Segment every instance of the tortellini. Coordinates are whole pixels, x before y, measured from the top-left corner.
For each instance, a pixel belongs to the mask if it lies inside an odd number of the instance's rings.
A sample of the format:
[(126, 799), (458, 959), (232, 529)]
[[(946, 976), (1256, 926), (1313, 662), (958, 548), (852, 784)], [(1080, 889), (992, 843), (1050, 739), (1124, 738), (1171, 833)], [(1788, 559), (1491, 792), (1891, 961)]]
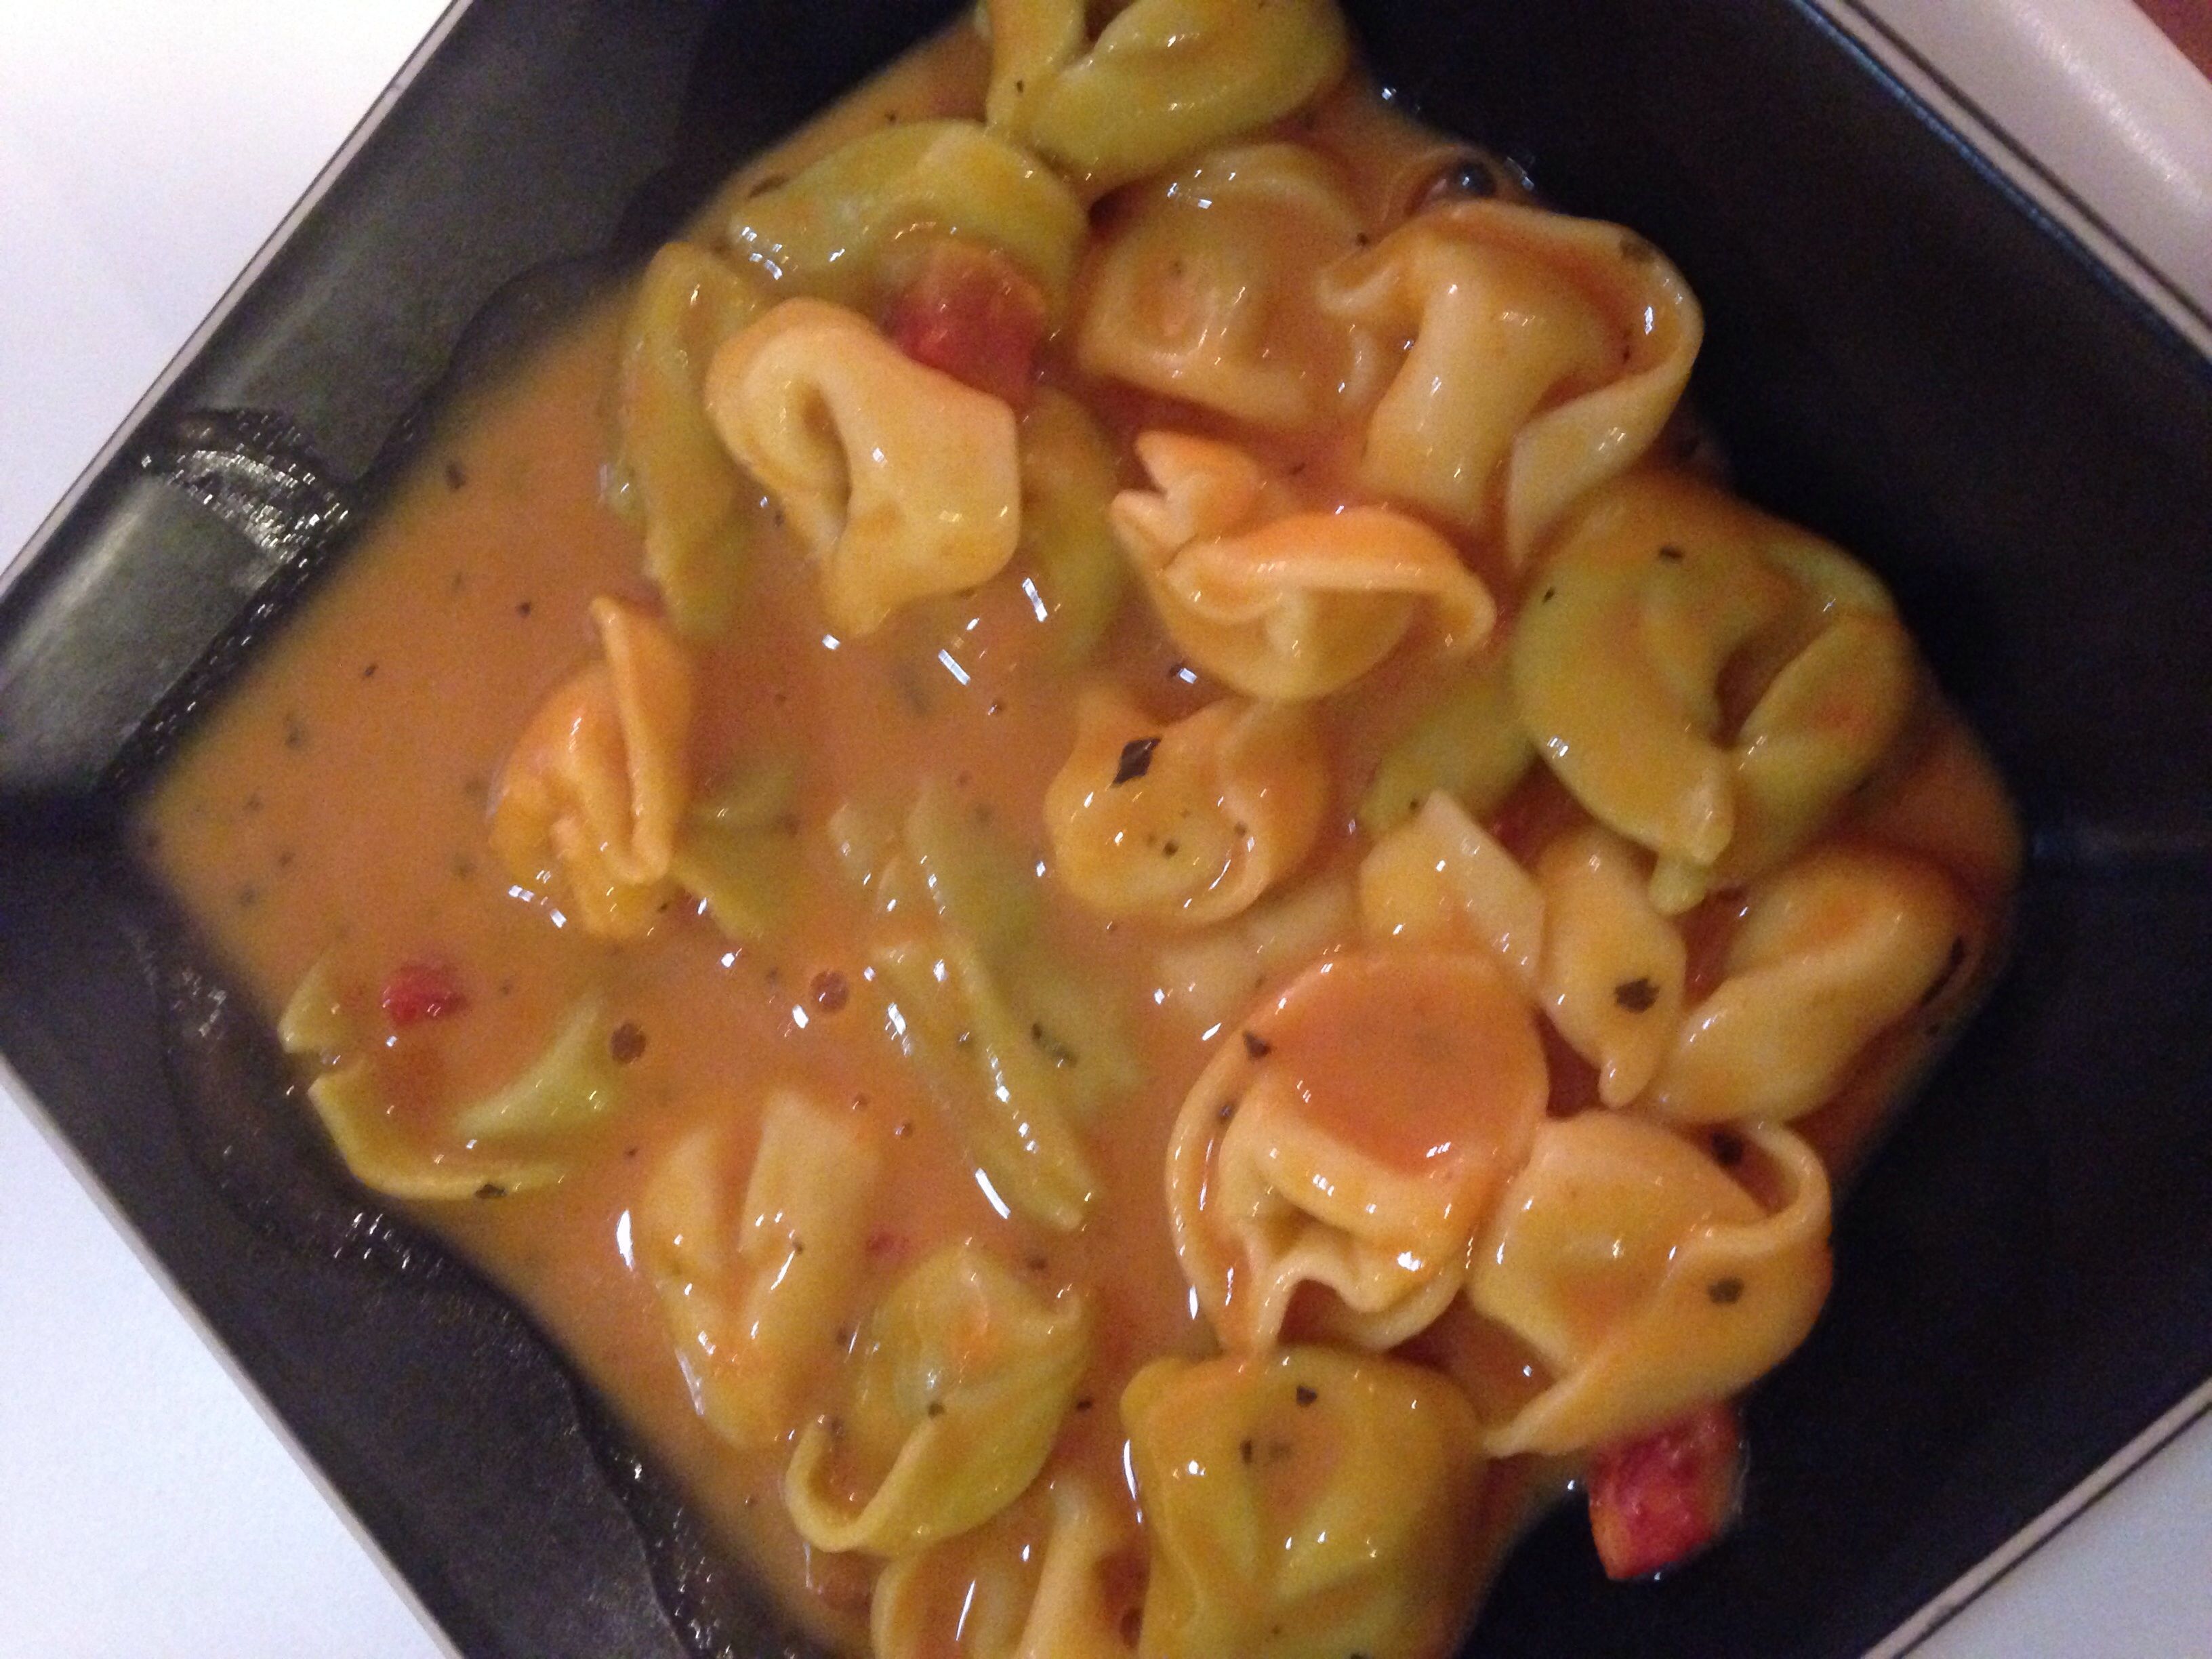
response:
[(1411, 517), (1374, 506), (1261, 516), (1283, 492), (1255, 460), (1234, 445), (1157, 430), (1139, 435), (1136, 449), (1158, 490), (1122, 492), (1113, 502), (1114, 526), (1142, 577), (1161, 623), (1193, 664), (1250, 697), (1306, 700), (1338, 690), (1376, 665), (1400, 643), (1425, 599), (1440, 650), (1461, 655), (1482, 645), (1496, 620), (1495, 601), (1443, 537)]
[(1021, 491), (1015, 416), (1006, 404), (904, 356), (857, 313), (817, 300), (788, 300), (720, 348), (708, 370), (704, 394), (708, 412), (726, 446), (765, 488), (819, 567), (823, 604), (833, 627), (851, 636), (872, 633), (910, 601), (969, 588), (997, 574), (1013, 555), (1019, 531)]
[(1367, 337), (1319, 315), (1313, 270), (1349, 253), (1363, 240), (1361, 222), (1346, 187), (1327, 161), (1298, 144), (1268, 143), (1222, 150), (1147, 190), (1142, 201), (1128, 204), (1092, 270), (1076, 347), (1085, 371), (1195, 404), (1266, 428), (1297, 430), (1334, 420), (1340, 401), (1358, 398), (1373, 356)]
[(1168, 1204), (1177, 1250), (1200, 1306), (1226, 1346), (1247, 1351), (1279, 1340), (1303, 1286), (1334, 1293), (1315, 1310), (1333, 1336), (1367, 1347), (1389, 1348), (1414, 1334), (1448, 1307), (1467, 1274), (1468, 1245), (1506, 1178), (1524, 1157), (1547, 1099), (1547, 1070), (1529, 1008), (1501, 972), (1481, 956), (1376, 951), (1325, 960), (1252, 1013), (1200, 1076), (1177, 1120), (1168, 1152)]
[(1348, 63), (1349, 44), (1343, 21), (1332, 0), (1133, 0), (1089, 40), (1085, 0), (987, 0), (993, 44), (993, 69), (987, 105), (989, 121), (1101, 191), (1142, 176), (1198, 150), (1285, 116), (1338, 81)]
[(1139, 1649), (1142, 1659), (1430, 1659), (1451, 1649), (1486, 1565), (1474, 1541), (1486, 1471), (1474, 1412), (1454, 1382), (1436, 1371), (1383, 1358), (1303, 1346), (1205, 1361), (1158, 1360), (1138, 1373), (1124, 1389), (1121, 1411), (1152, 1549)]
[(696, 695), (696, 671), (686, 648), (651, 614), (604, 597), (591, 606), (603, 658), (552, 692), (525, 729), (501, 772), (491, 814), (491, 844), (516, 880), (567, 905), (587, 933), (633, 939), (648, 932), (673, 893), (670, 866), (691, 787), (690, 732)]
[[(1526, 727), (1553, 769), (1595, 818), (1658, 854), (1653, 897), (1670, 915), (1690, 908), (1714, 884), (1742, 882), (1777, 867), (1819, 831), (1890, 747), (1919, 692), (1913, 648), (1878, 581), (1836, 548), (1683, 474), (1633, 474), (1596, 492), (1575, 514), (1531, 585), (1512, 642), (1513, 688)], [(1747, 711), (1732, 711), (1726, 692), (1753, 696)]]
[(1641, 1095), (1667, 1060), (1681, 1023), (1687, 972), (1687, 946), (1680, 932), (1650, 901), (1648, 858), (1622, 839), (1600, 828), (1588, 827), (1563, 836), (1546, 848), (1538, 866), (1546, 917), (1540, 988), (1541, 1003), (1561, 1036), (1598, 1070), (1599, 1098), (1607, 1106), (1623, 1107)]
[(1360, 800), (1358, 819), (1360, 829), (1370, 836), (1381, 836), (1414, 814), (1433, 792), (1446, 792), (1470, 813), (1486, 814), (1502, 804), (1536, 758), (1513, 703), (1508, 653), (1495, 650), (1425, 708), (1382, 755), (1373, 780)]
[(1093, 689), (1079, 705), (1077, 744), (1046, 793), (1044, 809), (1057, 878), (1091, 907), (1109, 915), (1139, 917), (1182, 926), (1200, 926), (1236, 916), (1303, 861), (1315, 842), (1328, 795), (1328, 765), (1310, 714), (1299, 706), (1224, 700), (1172, 724), (1153, 720), (1118, 690)]
[(987, 1526), (888, 1564), (878, 1580), (870, 1609), (873, 1659), (1128, 1659), (1121, 1620), (1139, 1609), (1109, 1577), (1138, 1544), (1133, 1518), (1120, 1498), (1103, 1496), (1081, 1477), (1067, 1475), (1051, 1480)]
[(872, 952), (872, 972), (887, 999), (887, 1026), (955, 1129), (965, 1153), (1000, 1201), (1048, 1227), (1070, 1231), (1080, 1224), (1100, 1185), (1079, 1123), (1133, 1089), (1139, 1074), (1112, 999), (1054, 959), (1038, 929), (1037, 874), (974, 824), (943, 787), (929, 787), (917, 799), (895, 847), (863, 850), (854, 824), (846, 823), (850, 862), (894, 921), (905, 921), (897, 938)]
[(756, 1152), (737, 1209), (732, 1212), (731, 1131), (717, 1122), (693, 1130), (665, 1154), (635, 1207), (632, 1235), (638, 1266), (654, 1290), (696, 1409), (715, 1434), (740, 1449), (757, 1450), (779, 1443), (800, 1425), (811, 1398), (842, 1352), (836, 1332), (845, 1321), (865, 1264), (865, 1244), (881, 1167), (878, 1150), (851, 1121), (795, 1092), (785, 1091), (766, 1102)]
[(736, 206), (725, 234), (732, 250), (756, 264), (781, 287), (856, 304), (869, 303), (892, 244), (921, 228), (997, 248), (1012, 258), (1039, 284), (1055, 314), (1066, 306), (1078, 252), (1089, 228), (1083, 207), (1064, 183), (1019, 147), (968, 120), (935, 119), (900, 124), (849, 142), (786, 181)]
[(759, 287), (707, 250), (678, 240), (662, 246), (645, 271), (627, 326), (619, 384), (620, 472), (644, 520), (644, 568), (660, 591), (669, 617), (680, 633), (702, 637), (720, 632), (734, 609), (746, 546), (743, 519), (750, 501), (743, 477), (707, 419), (700, 398), (707, 366), (720, 343), (751, 321), (763, 306)]
[(560, 1143), (613, 1112), (622, 1102), (619, 1082), (608, 1052), (609, 1024), (602, 999), (588, 994), (570, 1008), (548, 1046), (501, 1089), (424, 1123), (422, 1107), (383, 1060), (383, 1034), (370, 1029), (356, 1012), (360, 1000), (341, 988), (326, 958), (306, 974), (278, 1020), (278, 1040), (287, 1054), (312, 1061), (318, 1070), (307, 1091), (309, 1102), (349, 1172), (366, 1187), (394, 1198), (443, 1201), (507, 1196), (553, 1185), (573, 1167)]
[(1965, 898), (1948, 875), (1923, 860), (1880, 850), (1840, 846), (1820, 848), (1751, 890), (1745, 921), (1729, 946), (1726, 978), (1684, 1019), (1645, 1099), (1651, 1110), (1678, 1121), (1701, 1122), (1749, 1118), (1783, 1121), (1811, 1111), (1835, 1093), (1869, 1040), (1936, 994), (1966, 966), (1973, 933)]
[(815, 1421), (801, 1435), (784, 1482), (786, 1503), (800, 1534), (818, 1549), (906, 1555), (980, 1525), (1012, 1503), (1036, 1479), (1049, 1452), (1090, 1358), (1090, 1316), (1074, 1291), (1048, 1300), (985, 1250), (957, 1244), (933, 1253), (905, 1274), (869, 1317), (844, 1405), (834, 1419)]
[(1063, 392), (1048, 388), (1038, 391), (1021, 419), (1019, 439), (1022, 491), (1018, 556), (1032, 569), (1032, 605), (1050, 640), (1050, 656), (1060, 665), (1074, 665), (1090, 656), (1119, 611), (1129, 575), (1111, 528), (1108, 510), (1120, 484), (1120, 459), (1114, 443), (1080, 403)]
[(1507, 1421), (1489, 1425), (1484, 1437), (1491, 1455), (1565, 1454), (1628, 1438), (1664, 1425), (1696, 1406), (1730, 1396), (1769, 1370), (1803, 1341), (1825, 1298), (1830, 1279), (1828, 1182), (1819, 1157), (1793, 1133), (1774, 1126), (1748, 1125), (1732, 1145), (1741, 1158), (1760, 1158), (1776, 1200), (1766, 1206), (1702, 1150), (1662, 1126), (1599, 1109), (1540, 1124), (1528, 1162), (1511, 1180), (1477, 1249), (1467, 1292), (1476, 1311), (1509, 1329), (1548, 1366), (1552, 1381)]
[(1368, 252), (1324, 274), (1323, 304), (1348, 324), (1411, 341), (1404, 361), (1369, 421), (1361, 464), (1361, 480), (1382, 495), (1418, 505), (1465, 529), (1495, 538), (1517, 568), (1572, 500), (1632, 465), (1656, 438), (1683, 390), (1702, 337), (1702, 313), (1680, 275), (1654, 247), (1617, 227), (1492, 199), (1458, 203), (1420, 214)]
[(1416, 815), (1383, 837), (1361, 863), (1358, 878), (1360, 908), (1365, 932), (1373, 939), (1419, 945), (1476, 944), (1488, 948), (1522, 989), (1533, 995), (1537, 988), (1547, 921), (1545, 892), (1504, 846), (1447, 793), (1429, 795)]
[(1239, 917), (1164, 948), (1157, 960), (1164, 1003), (1179, 1012), (1191, 1030), (1205, 1033), (1224, 1024), (1248, 1007), (1266, 986), (1310, 964), (1348, 942), (1357, 932), (1358, 902), (1351, 882), (1331, 874), (1264, 900)]

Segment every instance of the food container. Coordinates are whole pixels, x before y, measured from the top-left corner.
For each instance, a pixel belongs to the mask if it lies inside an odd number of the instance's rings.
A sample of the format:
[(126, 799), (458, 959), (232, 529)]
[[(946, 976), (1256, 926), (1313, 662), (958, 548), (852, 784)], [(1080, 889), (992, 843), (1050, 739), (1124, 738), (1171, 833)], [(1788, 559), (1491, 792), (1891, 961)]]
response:
[[(2212, 1063), (2212, 368), (1807, 9), (1589, 0), (1571, 8), (1352, 6), (1378, 75), (1428, 117), (1513, 153), (1559, 205), (1636, 225), (1677, 259), (1705, 301), (1711, 330), (1694, 389), (1753, 499), (1830, 533), (1875, 564), (2017, 791), (2033, 841), (2012, 967), (1984, 1015), (1863, 1176), (1839, 1217), (1837, 1291), (1807, 1347), (1752, 1397), (1747, 1510), (1734, 1540), (1658, 1585), (1607, 1585), (1571, 1511), (1540, 1526), (1498, 1582), (1472, 1653), (1858, 1654), (2018, 1530), (2212, 1372), (2212, 1120), (2199, 1095)], [(374, 507), (439, 400), (641, 255), (740, 157), (940, 20), (936, 4), (527, 5), (477, 0), (72, 507), (8, 574), (0, 599), (0, 1051), (459, 1646), (473, 1656), (781, 1652), (757, 1597), (704, 1552), (671, 1485), (637, 1459), (523, 1320), (406, 1223), (362, 1203), (280, 1099), (282, 1069), (135, 866), (120, 830), (131, 792)]]

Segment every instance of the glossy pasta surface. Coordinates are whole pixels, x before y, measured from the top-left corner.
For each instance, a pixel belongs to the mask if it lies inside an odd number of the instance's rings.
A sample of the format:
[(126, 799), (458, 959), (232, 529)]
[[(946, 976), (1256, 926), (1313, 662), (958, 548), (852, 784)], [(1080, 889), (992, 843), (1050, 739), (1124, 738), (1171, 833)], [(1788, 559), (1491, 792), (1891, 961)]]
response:
[(1408, 120), (1363, 82), (1331, 0), (996, 0), (739, 173), (636, 278), (453, 414), (356, 552), (179, 759), (140, 825), (146, 854), (264, 1003), (333, 1157), (369, 1192), (410, 1208), (524, 1303), (812, 1638), (882, 1659), (1446, 1656), (1518, 1529), (1580, 1470), (1664, 1436), (1734, 1449), (1730, 1402), (1802, 1344), (1828, 1291), (1830, 1216), (1851, 1167), (2000, 960), (2018, 847), (2004, 790), (1931, 680), (1882, 584), (1850, 553), (1731, 496), (1680, 404), (1704, 324), (1686, 277), (1633, 231), (1553, 211), (1492, 159)]

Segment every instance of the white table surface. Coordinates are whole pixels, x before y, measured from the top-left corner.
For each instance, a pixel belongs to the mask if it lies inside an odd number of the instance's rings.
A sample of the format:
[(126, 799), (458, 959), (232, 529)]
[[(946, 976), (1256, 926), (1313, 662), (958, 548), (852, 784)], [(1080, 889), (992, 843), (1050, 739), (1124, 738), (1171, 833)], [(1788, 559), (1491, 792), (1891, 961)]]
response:
[[(0, 1080), (0, 1659), (428, 1659), (446, 1650), (167, 1288)], [(437, 0), (0, 0), (0, 560), (27, 539), (438, 18)], [(2122, 223), (2212, 301), (2212, 97), (2122, 0), (1877, 0), (1877, 9)], [(1916, 1650), (1930, 1659), (2212, 1655), (2212, 1421), (2202, 1421)]]

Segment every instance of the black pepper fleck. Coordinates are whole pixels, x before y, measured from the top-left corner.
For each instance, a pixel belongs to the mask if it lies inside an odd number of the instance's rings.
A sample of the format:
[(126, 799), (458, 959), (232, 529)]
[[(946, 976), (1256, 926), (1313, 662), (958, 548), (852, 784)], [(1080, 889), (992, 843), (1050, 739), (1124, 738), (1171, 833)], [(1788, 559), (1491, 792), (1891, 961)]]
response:
[(1243, 1043), (1249, 1055), (1255, 1060), (1264, 1058), (1273, 1052), (1273, 1045), (1257, 1033), (1248, 1029), (1242, 1032)]
[(641, 1057), (647, 1048), (647, 1036), (642, 1029), (634, 1022), (623, 1021), (617, 1025), (609, 1036), (609, 1055), (618, 1065), (628, 1065)]
[(495, 1199), (507, 1196), (506, 1188), (499, 1184), (488, 1182), (480, 1186), (474, 1194), (478, 1199)]
[(1149, 771), (1154, 753), (1161, 739), (1158, 735), (1130, 739), (1121, 749), (1112, 785), (1116, 787), (1143, 778)]
[(1658, 986), (1648, 975), (1618, 983), (1613, 988), (1613, 999), (1618, 1006), (1630, 1012), (1639, 1013), (1648, 1011), (1656, 1005), (1660, 994)]
[(445, 480), (449, 489), (457, 491), (465, 487), (468, 481), (467, 472), (459, 460), (448, 460), (444, 470)]
[(1295, 1397), (1297, 1404), (1301, 1407), (1309, 1407), (1316, 1402), (1318, 1398), (1317, 1391), (1310, 1386), (1301, 1384), (1295, 1389)]
[(1680, 547), (1669, 544), (1660, 547), (1657, 551), (1657, 557), (1663, 562), (1680, 563), (1684, 561), (1686, 555)]
[(1710, 1300), (1717, 1305), (1731, 1305), (1738, 1302), (1744, 1293), (1745, 1286), (1741, 1278), (1729, 1276), (1716, 1280), (1709, 1285), (1707, 1293)]

